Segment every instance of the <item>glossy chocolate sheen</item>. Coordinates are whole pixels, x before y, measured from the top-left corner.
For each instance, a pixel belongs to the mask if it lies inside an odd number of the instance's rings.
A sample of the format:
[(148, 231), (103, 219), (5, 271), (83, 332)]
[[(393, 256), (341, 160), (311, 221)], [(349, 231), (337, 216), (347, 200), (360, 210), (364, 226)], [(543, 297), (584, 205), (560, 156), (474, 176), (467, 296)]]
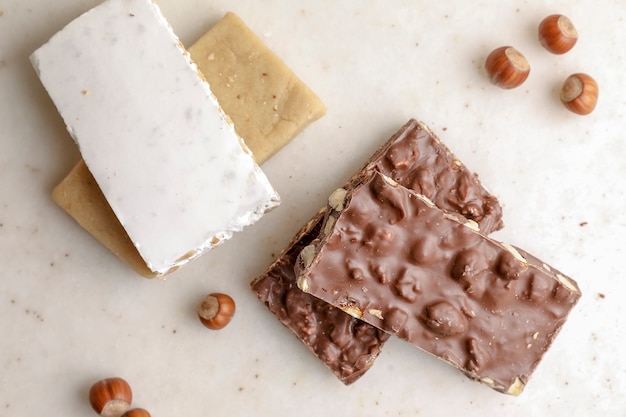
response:
[(412, 118), (402, 129), (374, 154), (364, 169), (374, 169), (388, 176), (398, 183), (430, 199), (436, 206), (445, 211), (456, 212), (478, 223), (481, 231), (487, 234), (503, 228), (502, 209), (497, 199), (483, 187), (475, 174), (471, 173), (463, 163), (423, 124)]
[(380, 352), (384, 343), (390, 336), (386, 333), (345, 313), (341, 310), (319, 299), (301, 291), (296, 285), (294, 269), (295, 261), (302, 248), (308, 245), (319, 233), (323, 218), (323, 211), (310, 220), (294, 238), (286, 250), (272, 265), (267, 272), (252, 283), (252, 287), (259, 297), (284, 325), (289, 328), (346, 386), (353, 383), (369, 369)]
[(319, 238), (301, 252), (296, 267), (297, 285), (305, 291), (454, 365), (474, 379), (480, 380), (500, 391), (515, 395), (519, 394), (581, 295), (576, 283), (527, 253), (492, 240), (476, 230), (475, 223), (440, 210), (423, 196), (397, 184), (381, 174), (373, 172), (354, 182), (355, 188), (349, 189), (342, 204), (335, 204), (339, 211), (330, 208)]
[[(265, 273), (254, 279), (251, 286), (272, 313), (287, 327), (345, 384), (353, 383), (372, 365), (389, 336), (372, 326), (356, 319), (340, 310), (313, 296), (303, 293), (296, 287), (294, 271), (295, 260), (300, 251), (318, 236), (325, 207), (297, 233), (287, 247)], [(502, 227), (501, 210), (499, 203), (441, 142), (427, 127), (412, 118), (380, 147), (364, 166), (349, 182), (356, 181), (367, 169), (375, 169), (392, 176), (406, 185), (426, 189), (428, 183), (436, 187), (431, 194), (444, 209), (464, 212), (480, 223), (487, 233)], [(342, 341), (336, 344), (331, 337)]]

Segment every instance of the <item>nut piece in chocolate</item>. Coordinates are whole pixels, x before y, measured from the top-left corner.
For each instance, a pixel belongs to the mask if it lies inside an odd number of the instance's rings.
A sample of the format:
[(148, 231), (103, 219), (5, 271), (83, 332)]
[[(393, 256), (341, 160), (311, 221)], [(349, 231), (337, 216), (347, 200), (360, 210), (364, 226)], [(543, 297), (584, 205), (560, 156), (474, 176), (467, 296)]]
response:
[(326, 221), (331, 227), (322, 227), (320, 237), (309, 245), (314, 254), (307, 267), (300, 258), (295, 265), (299, 288), (454, 365), (471, 378), (482, 381), (498, 391), (518, 395), (564, 323), (569, 313), (580, 297), (580, 292), (575, 282), (522, 250), (495, 241), (476, 231), (466, 219), (443, 212), (425, 197), (406, 188), (380, 173), (371, 172), (366, 174), (347, 191), (343, 211), (329, 209)]

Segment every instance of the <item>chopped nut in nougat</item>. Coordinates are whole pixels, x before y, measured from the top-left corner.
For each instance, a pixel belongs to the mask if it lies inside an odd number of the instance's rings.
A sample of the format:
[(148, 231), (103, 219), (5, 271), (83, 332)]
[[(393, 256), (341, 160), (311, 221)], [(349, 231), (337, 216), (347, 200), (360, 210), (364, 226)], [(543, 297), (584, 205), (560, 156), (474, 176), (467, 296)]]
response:
[(520, 394), (533, 371), (551, 344), (581, 295), (576, 283), (526, 252), (495, 241), (476, 231), (468, 219), (442, 211), (424, 196), (402, 186), (384, 175), (371, 171), (349, 185), (343, 209), (339, 211), (329, 207), (326, 222), (330, 227), (321, 226), (321, 235), (309, 245), (314, 252), (313, 259), (296, 261), (295, 272), (299, 288), (456, 366), (468, 376), (486, 383), (495, 389), (513, 395)]

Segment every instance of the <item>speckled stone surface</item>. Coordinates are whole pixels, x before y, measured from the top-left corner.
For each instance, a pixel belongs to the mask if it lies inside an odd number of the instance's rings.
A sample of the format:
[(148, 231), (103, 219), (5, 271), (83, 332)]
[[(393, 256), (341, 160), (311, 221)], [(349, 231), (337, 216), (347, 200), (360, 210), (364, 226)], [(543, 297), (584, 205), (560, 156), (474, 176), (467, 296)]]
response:
[[(5, 0), (0, 3), (0, 263), (0, 413), (1, 417), (92, 414), (86, 398), (91, 382), (107, 376), (122, 376), (130, 382), (135, 392), (134, 405), (148, 409), (154, 415), (240, 415), (275, 416), (359, 415), (363, 416), (444, 415), (484, 416), (495, 412), (506, 416), (549, 415), (558, 417), (584, 414), (620, 416), (626, 408), (626, 360), (623, 355), (625, 281), (620, 265), (624, 257), (626, 149), (624, 140), (626, 64), (622, 46), (626, 38), (626, 5), (615, 1), (477, 2), (388, 1), (375, 3), (352, 1), (242, 1), (159, 0), (159, 6), (185, 44), (191, 44), (228, 10), (235, 12), (324, 100), (329, 112), (262, 166), (281, 196), (282, 205), (246, 231), (162, 281), (142, 279), (89, 236), (50, 200), (50, 191), (81, 157), (28, 61), (28, 55), (71, 20), (99, 2)], [(584, 295), (520, 398), (508, 397), (465, 378), (450, 367), (395, 338), (388, 342), (373, 368), (356, 383), (346, 388), (270, 314), (249, 289), (250, 280), (265, 270), (298, 229), (322, 206), (331, 192), (346, 181), (385, 140), (412, 116), (426, 122), (503, 204), (505, 228), (493, 235), (531, 252), (578, 281)], [(507, 44), (516, 46), (530, 60), (531, 74), (524, 86), (507, 92), (488, 84), (480, 65), (492, 48)], [(600, 100), (594, 113), (584, 118), (567, 112), (558, 101), (558, 87), (573, 71), (593, 74), (600, 86)], [(571, 52), (560, 57), (546, 52), (536, 39), (536, 27), (544, 16), (557, 12), (567, 14), (579, 28), (580, 40)], [(232, 324), (217, 333), (204, 329), (194, 312), (205, 292), (229, 292), (238, 304)]]

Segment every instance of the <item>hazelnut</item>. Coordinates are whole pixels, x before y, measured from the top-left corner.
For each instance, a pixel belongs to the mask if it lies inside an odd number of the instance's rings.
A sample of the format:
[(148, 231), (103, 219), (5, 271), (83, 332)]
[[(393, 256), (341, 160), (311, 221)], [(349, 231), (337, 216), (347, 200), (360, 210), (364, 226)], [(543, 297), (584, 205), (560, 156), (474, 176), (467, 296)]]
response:
[(89, 400), (92, 407), (98, 414), (104, 417), (120, 417), (130, 406), (132, 399), (132, 392), (128, 383), (122, 378), (114, 377), (116, 378), (109, 378), (96, 382), (90, 389), (89, 396)]
[(151, 417), (151, 414), (146, 410), (142, 408), (136, 408), (134, 409), (128, 410), (127, 412), (122, 415), (122, 417)]
[(520, 86), (527, 78), (530, 71), (530, 65), (524, 56), (514, 48), (510, 46), (503, 46), (492, 51), (488, 56), (485, 63), (485, 68), (489, 78), (492, 83), (504, 89), (510, 89)]
[(538, 27), (538, 35), (541, 45), (550, 52), (556, 54), (564, 54), (573, 48), (578, 39), (578, 32), (569, 18), (563, 15), (555, 14), (544, 18)]
[(591, 113), (596, 106), (599, 92), (597, 82), (589, 75), (582, 73), (577, 73), (569, 76), (565, 81), (561, 89), (560, 96), (560, 100), (566, 108), (575, 113), (581, 115), (586, 115)]
[(220, 293), (213, 293), (206, 296), (201, 303), (198, 310), (198, 316), (203, 325), (208, 328), (214, 330), (218, 330), (224, 328), (229, 323), (235, 312), (235, 304), (233, 299), (228, 295)]

